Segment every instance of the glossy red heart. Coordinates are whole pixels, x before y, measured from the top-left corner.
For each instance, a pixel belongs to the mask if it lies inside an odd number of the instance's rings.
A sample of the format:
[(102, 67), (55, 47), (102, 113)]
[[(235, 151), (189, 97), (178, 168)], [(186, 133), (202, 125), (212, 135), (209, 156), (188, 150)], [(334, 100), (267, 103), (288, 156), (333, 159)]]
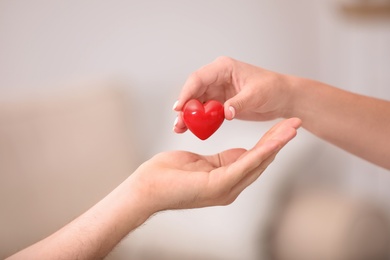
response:
[(205, 140), (208, 138), (220, 127), (224, 120), (224, 109), (223, 105), (219, 102), (214, 100), (210, 100), (203, 104), (199, 100), (193, 99), (188, 101), (185, 105), (183, 109), (183, 118), (184, 122), (189, 130), (201, 140)]

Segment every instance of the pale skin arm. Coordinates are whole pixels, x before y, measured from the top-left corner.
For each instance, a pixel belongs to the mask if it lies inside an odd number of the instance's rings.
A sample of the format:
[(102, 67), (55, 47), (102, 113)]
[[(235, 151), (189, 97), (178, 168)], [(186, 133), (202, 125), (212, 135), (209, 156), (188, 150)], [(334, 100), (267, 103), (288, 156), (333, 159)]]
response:
[(255, 181), (273, 160), (278, 152), (295, 136), (301, 121), (295, 117), (281, 122), (276, 125), (262, 137), (260, 141), (250, 150), (238, 148), (224, 151), (218, 154), (210, 156), (204, 156), (188, 152), (178, 151), (162, 153), (155, 156), (143, 164), (119, 186), (98, 203), (82, 215), (52, 235), (21, 251), (8, 258), (8, 260), (21, 259), (102, 259), (130, 232), (142, 224), (155, 213), (166, 210), (196, 208), (219, 205), (227, 205), (233, 202), (246, 187)]
[(303, 127), (321, 138), (334, 144), (347, 151), (384, 168), (390, 169), (390, 102), (388, 101), (361, 95), (349, 92), (318, 82), (305, 79), (295, 79), (291, 85), (294, 93), (294, 103), (292, 107), (290, 115), (294, 114), (303, 120)]
[[(226, 57), (221, 57), (191, 74), (184, 85), (174, 109), (180, 112), (186, 102), (193, 97), (202, 100), (215, 99), (224, 103), (226, 119), (230, 120), (234, 118), (259, 121), (281, 118), (298, 117), (302, 120), (304, 128), (321, 138), (349, 152), (385, 168), (390, 169), (390, 102), (345, 91), (320, 82), (288, 75), (273, 72), (248, 64)], [(175, 132), (182, 133), (187, 130), (179, 114), (178, 120), (174, 127)]]

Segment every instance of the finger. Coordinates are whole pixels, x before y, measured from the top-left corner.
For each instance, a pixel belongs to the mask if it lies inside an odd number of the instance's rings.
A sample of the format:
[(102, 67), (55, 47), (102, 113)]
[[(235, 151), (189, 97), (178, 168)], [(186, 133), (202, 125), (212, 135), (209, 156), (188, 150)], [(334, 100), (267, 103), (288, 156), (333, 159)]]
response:
[[(270, 156), (267, 159), (260, 163), (260, 165), (253, 170), (244, 178), (233, 188), (233, 193), (239, 194), (247, 187), (259, 178), (260, 176), (275, 159), (276, 156), (279, 152), (289, 141), (295, 137), (294, 131), (291, 132), (292, 135), (287, 135), (281, 138), (276, 135), (277, 129), (274, 129), (274, 131), (271, 131), (269, 134), (270, 139), (265, 142), (279, 142), (279, 148)], [(297, 118), (293, 118), (288, 120), (283, 121), (276, 125), (277, 128), (283, 128), (284, 126), (288, 126), (292, 127), (296, 129), (301, 125), (301, 121)]]
[(276, 156), (280, 150), (279, 148), (278, 150), (266, 159), (257, 167), (253, 170), (247, 174), (248, 175), (233, 187), (232, 192), (233, 194), (237, 194), (237, 196), (246, 188), (258, 179), (261, 175), (275, 159)]
[[(265, 133), (252, 149), (252, 150), (256, 148), (257, 147), (259, 147), (268, 141), (273, 139), (278, 140), (278, 137), (281, 143), (287, 143), (289, 139), (290, 138), (294, 137), (296, 134), (296, 130), (300, 127), (301, 123), (301, 120), (297, 118), (290, 118), (277, 123), (269, 130)], [(287, 134), (289, 133), (294, 136), (292, 136), (292, 137)], [(251, 151), (247, 151), (248, 154)], [(293, 131), (289, 130), (292, 129)]]
[(248, 151), (241, 156), (235, 163), (231, 164), (229, 168), (227, 169), (228, 173), (227, 175), (229, 179), (231, 187), (233, 187), (243, 180), (245, 177), (261, 165), (261, 163), (269, 157), (278, 150), (280, 145), (279, 142), (267, 142), (261, 146), (254, 149)]
[(291, 130), (288, 129), (293, 129), (297, 130), (297, 129), (301, 126), (302, 122), (299, 118), (291, 118), (279, 122), (275, 125), (269, 130), (265, 133), (256, 145), (256, 146), (260, 146), (261, 145), (269, 140), (279, 140), (283, 143), (284, 143), (292, 136), (290, 136), (286, 134), (286, 133)]
[[(280, 149), (279, 149), (267, 158), (261, 162), (259, 166), (252, 170), (248, 172), (244, 178), (234, 185), (234, 186), (224, 190), (224, 195), (221, 199), (221, 205), (228, 205), (232, 203), (239, 195), (242, 191), (256, 180), (265, 170), (272, 162), (275, 158), (276, 155)], [(230, 186), (226, 186), (224, 187), (228, 187)]]
[(187, 127), (182, 117), (182, 113), (179, 113), (174, 122), (173, 131), (180, 134), (181, 133), (183, 133), (187, 131)]
[[(296, 118), (292, 118), (278, 123), (269, 130), (256, 145), (253, 149), (262, 145), (267, 141), (276, 143), (274, 144), (270, 144), (276, 146), (278, 150), (296, 135), (296, 130), (300, 125), (300, 120)], [(250, 152), (241, 148), (237, 148), (224, 151), (218, 154), (210, 156), (204, 156), (216, 167), (222, 167), (227, 166), (233, 163)]]
[(256, 144), (254, 148), (246, 152), (234, 163), (228, 168), (231, 185), (235, 185), (245, 178), (251, 172), (257, 168), (268, 158), (273, 154), (276, 153), (283, 147), (292, 139), (296, 136), (297, 129), (300, 125), (300, 119), (293, 119), (285, 120), (279, 123), (271, 129), (273, 134), (268, 134), (267, 138), (261, 140)]
[(244, 88), (244, 89), (237, 93), (236, 95), (229, 99), (224, 103), (224, 107), (225, 117), (228, 121), (233, 119), (244, 110), (252, 107), (255, 106), (251, 104), (255, 99), (253, 98), (253, 94), (250, 88)]
[(174, 110), (177, 111), (181, 111), (184, 105), (188, 100), (201, 97), (207, 90), (209, 86), (216, 85), (221, 85), (230, 79), (230, 66), (232, 59), (225, 57), (220, 57), (211, 63), (202, 67), (190, 75), (186, 81), (183, 87), (176, 104), (175, 103)]

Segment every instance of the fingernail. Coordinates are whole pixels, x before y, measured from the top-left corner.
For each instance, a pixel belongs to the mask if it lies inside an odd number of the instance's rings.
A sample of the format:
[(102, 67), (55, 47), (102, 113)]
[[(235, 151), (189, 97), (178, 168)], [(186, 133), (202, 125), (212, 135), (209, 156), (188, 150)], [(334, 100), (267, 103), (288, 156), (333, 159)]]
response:
[(176, 118), (173, 125), (172, 130), (174, 132), (176, 132), (175, 129), (178, 122), (178, 117), (176, 117)]
[(178, 104), (179, 101), (177, 100), (174, 104), (172, 108), (174, 110), (176, 110), (176, 108)]
[(177, 116), (174, 122), (174, 128), (177, 124), (178, 122), (178, 117)]
[(234, 107), (230, 106), (228, 107), (230, 108), (228, 108), (231, 113), (233, 119), (235, 116), (235, 111)]

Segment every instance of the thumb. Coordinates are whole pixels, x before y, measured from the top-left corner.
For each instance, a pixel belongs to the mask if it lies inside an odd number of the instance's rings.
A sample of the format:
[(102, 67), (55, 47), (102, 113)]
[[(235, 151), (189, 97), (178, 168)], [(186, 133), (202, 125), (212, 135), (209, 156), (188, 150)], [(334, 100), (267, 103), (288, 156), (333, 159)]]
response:
[(232, 120), (250, 105), (249, 102), (253, 96), (249, 91), (242, 90), (241, 92), (224, 102), (224, 108), (225, 118), (228, 120)]

